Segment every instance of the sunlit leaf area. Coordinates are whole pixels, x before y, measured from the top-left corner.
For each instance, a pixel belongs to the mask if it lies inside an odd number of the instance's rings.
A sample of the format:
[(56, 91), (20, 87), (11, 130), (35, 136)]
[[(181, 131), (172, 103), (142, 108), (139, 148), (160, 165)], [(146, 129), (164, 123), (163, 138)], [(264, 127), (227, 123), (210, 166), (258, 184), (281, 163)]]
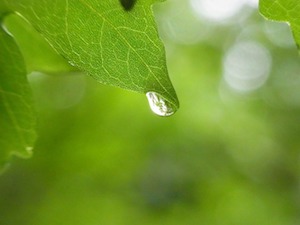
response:
[[(152, 113), (144, 95), (100, 84), (90, 77), (76, 71), (66, 72), (67, 65), (61, 64), (62, 74), (50, 73), (53, 62), (61, 63), (61, 59), (52, 54), (43, 58), (40, 64), (51, 67), (46, 72), (31, 72), (28, 77), (33, 92), (38, 119), (38, 137), (30, 160), (13, 157), (0, 179), (0, 225), (51, 225), (55, 224), (74, 225), (241, 225), (294, 225), (300, 223), (300, 59), (289, 25), (283, 23), (268, 21), (259, 14), (257, 0), (169, 0), (153, 6), (160, 36), (165, 44), (169, 74), (180, 101), (180, 109), (170, 117), (160, 117)], [(25, 54), (25, 61), (34, 56)], [(32, 45), (39, 43), (33, 39)]]

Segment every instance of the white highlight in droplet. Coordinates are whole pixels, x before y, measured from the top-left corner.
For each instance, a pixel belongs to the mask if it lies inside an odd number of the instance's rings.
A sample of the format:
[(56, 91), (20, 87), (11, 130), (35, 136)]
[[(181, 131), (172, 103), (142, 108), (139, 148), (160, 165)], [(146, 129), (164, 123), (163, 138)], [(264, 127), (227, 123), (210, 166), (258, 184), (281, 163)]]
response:
[(172, 106), (170, 102), (165, 99), (159, 94), (155, 92), (147, 92), (146, 95), (147, 98), (151, 109), (156, 115), (165, 117), (167, 116), (171, 116), (175, 111)]

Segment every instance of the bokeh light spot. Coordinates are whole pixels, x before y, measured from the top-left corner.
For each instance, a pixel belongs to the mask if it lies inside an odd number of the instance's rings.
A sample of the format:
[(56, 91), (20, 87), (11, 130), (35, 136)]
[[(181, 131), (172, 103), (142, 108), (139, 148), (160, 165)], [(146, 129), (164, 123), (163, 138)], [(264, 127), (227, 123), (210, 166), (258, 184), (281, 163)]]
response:
[(190, 3), (192, 7), (196, 14), (203, 18), (214, 21), (219, 22), (229, 19), (237, 14), (245, 5), (249, 5), (254, 7), (257, 6), (257, 0), (190, 0)]
[(235, 90), (243, 92), (251, 91), (256, 89), (260, 87), (264, 84), (268, 77), (271, 69), (272, 61), (269, 51), (265, 47), (258, 43), (254, 42), (239, 42), (231, 47), (227, 53), (224, 58), (223, 64), (224, 70), (224, 78), (226, 82), (229, 86)]

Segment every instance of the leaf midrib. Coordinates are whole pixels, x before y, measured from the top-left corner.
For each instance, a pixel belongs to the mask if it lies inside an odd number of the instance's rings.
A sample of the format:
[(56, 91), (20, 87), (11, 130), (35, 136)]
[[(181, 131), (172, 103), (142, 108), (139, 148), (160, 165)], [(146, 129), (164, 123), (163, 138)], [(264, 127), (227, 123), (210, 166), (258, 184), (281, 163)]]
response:
[[(80, 2), (86, 6), (95, 14), (100, 17), (103, 21), (108, 23), (117, 33), (122, 39), (125, 43), (132, 51), (134, 53), (138, 56), (141, 61), (146, 67), (148, 70), (166, 93), (170, 96), (171, 96), (171, 94), (162, 84), (153, 71), (150, 66), (148, 66), (141, 55), (137, 53), (133, 47), (119, 31), (118, 29), (114, 27), (113, 23), (106, 18), (90, 5), (86, 2), (83, 0), (79, 0)], [(150, 75), (148, 75), (147, 78), (148, 81)], [(67, 2), (69, 1), (67, 0), (66, 0)], [(151, 91), (150, 89), (149, 91)]]

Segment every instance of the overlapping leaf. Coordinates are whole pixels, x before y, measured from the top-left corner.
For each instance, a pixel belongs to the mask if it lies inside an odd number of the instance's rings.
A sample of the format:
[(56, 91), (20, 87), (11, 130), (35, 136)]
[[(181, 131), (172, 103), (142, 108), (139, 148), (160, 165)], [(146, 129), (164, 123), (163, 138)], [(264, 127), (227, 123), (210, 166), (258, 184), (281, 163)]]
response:
[(6, 162), (10, 155), (15, 154), (24, 157), (30, 156), (35, 139), (35, 118), (29, 85), (26, 79), (26, 73), (24, 61), (17, 46), (12, 37), (7, 34), (3, 29), (0, 29), (0, 98), (0, 169)]
[[(119, 87), (143, 93), (155, 92), (164, 97), (176, 112), (179, 104), (174, 90), (168, 76), (165, 59), (164, 47), (158, 36), (156, 26), (151, 8), (152, 4), (159, 0), (133, 1), (129, 7), (126, 2), (121, 4), (120, 0), (50, 0), (0, 0), (0, 15), (2, 19), (6, 16), (13, 13), (22, 17), (37, 31), (43, 36), (56, 52), (68, 60), (70, 64), (92, 76), (101, 83)], [(0, 39), (1, 44), (0, 49), (0, 138), (0, 160), (6, 159), (10, 154), (15, 153), (25, 156), (31, 148), (35, 137), (34, 132), (34, 117), (32, 111), (31, 96), (26, 79), (26, 71), (23, 59), (17, 46), (12, 37), (6, 34), (2, 29)], [(7, 22), (10, 29), (15, 30), (16, 40), (24, 55), (28, 70), (45, 69), (45, 60), (49, 59), (49, 65), (55, 65), (56, 69), (61, 68), (58, 64), (61, 59), (53, 57), (53, 52), (44, 51), (44, 46), (37, 36), (27, 29), (22, 28), (22, 21), (13, 19)], [(31, 40), (35, 40), (31, 49), (25, 37), (29, 33)], [(39, 60), (33, 59), (36, 49), (39, 55), (43, 51), (47, 56), (40, 55)], [(62, 68), (66, 67), (62, 63)], [(42, 50), (38, 50), (39, 46)]]
[(165, 59), (165, 54), (163, 45), (159, 38), (151, 7), (154, 0), (138, 1), (130, 11), (124, 10), (119, 0), (107, 0), (103, 1), (95, 0), (56, 0), (52, 1), (48, 0), (17, 0), (13, 1), (9, 0), (4, 0), (7, 7), (26, 18), (48, 41), (56, 50), (73, 64), (93, 77), (97, 80), (102, 83), (119, 87), (143, 93), (150, 91), (158, 92), (171, 103), (175, 109), (179, 107), (176, 95), (168, 76)]
[(76, 70), (76, 68), (71, 66), (61, 55), (57, 54), (53, 49), (47, 42), (31, 25), (18, 15), (14, 14), (9, 14), (5, 19), (4, 24), (7, 30), (14, 35), (14, 39), (19, 47), (25, 61), (28, 74), (29, 73), (35, 71), (43, 72), (49, 74), (58, 74), (60, 75), (64, 72), (68, 73), (68, 72)]

